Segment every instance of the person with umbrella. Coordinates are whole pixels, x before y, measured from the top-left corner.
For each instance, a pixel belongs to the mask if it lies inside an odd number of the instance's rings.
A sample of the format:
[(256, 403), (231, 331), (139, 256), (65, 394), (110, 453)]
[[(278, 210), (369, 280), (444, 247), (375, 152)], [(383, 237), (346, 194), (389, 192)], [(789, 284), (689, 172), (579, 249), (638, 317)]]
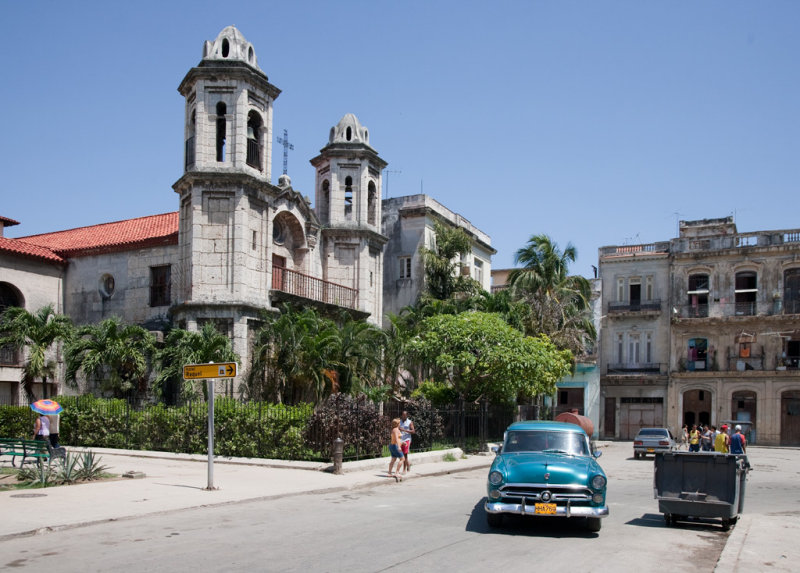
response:
[(49, 416), (53, 415), (56, 416), (64, 409), (57, 402), (47, 399), (43, 399), (35, 402), (30, 405), (31, 410), (40, 414), (35, 423), (34, 428), (34, 440), (50, 440), (52, 447), (57, 447), (58, 436), (57, 431), (58, 427), (56, 423), (55, 444), (51, 432), (51, 420)]

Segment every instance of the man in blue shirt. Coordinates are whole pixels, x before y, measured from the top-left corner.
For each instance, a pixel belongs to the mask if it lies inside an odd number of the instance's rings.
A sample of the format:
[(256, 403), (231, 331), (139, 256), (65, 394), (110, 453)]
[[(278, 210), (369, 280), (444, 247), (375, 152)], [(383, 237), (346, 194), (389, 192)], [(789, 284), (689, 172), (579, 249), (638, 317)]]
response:
[(730, 440), (729, 453), (734, 454), (746, 454), (746, 440), (741, 431), (741, 426), (736, 424), (735, 429), (735, 433), (731, 436)]

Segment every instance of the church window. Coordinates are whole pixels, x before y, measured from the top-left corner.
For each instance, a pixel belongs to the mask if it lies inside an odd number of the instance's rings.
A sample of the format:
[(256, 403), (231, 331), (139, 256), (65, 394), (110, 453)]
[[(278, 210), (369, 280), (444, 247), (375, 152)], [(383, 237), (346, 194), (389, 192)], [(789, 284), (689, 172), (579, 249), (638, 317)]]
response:
[(103, 299), (106, 300), (111, 298), (115, 291), (115, 280), (113, 275), (107, 273), (101, 276), (99, 284), (99, 291)]
[(230, 50), (230, 46), (229, 42), (227, 38), (224, 38), (222, 42), (222, 54), (223, 58), (227, 58), (229, 55)]
[(248, 62), (252, 64), (254, 59), (254, 51), (252, 46), (251, 45), (248, 49)]
[(276, 219), (273, 222), (273, 241), (277, 244), (282, 244), (285, 242), (286, 232), (286, 227), (280, 220)]
[(330, 207), (330, 182), (326, 178), (322, 183), (321, 197), (319, 207), (318, 205), (320, 219), (322, 223), (328, 223), (330, 219), (329, 211)]
[(170, 305), (171, 269), (170, 265), (150, 267), (150, 307), (166, 306)]
[(399, 278), (404, 279), (411, 279), (412, 277), (411, 270), (412, 272), (412, 258), (409, 256), (400, 256), (399, 259)]
[(216, 160), (219, 162), (225, 162), (226, 128), (226, 104), (223, 102), (218, 102), (216, 108), (217, 117), (216, 124)]
[(349, 218), (352, 216), (353, 190), (352, 185), (352, 177), (348, 175), (345, 179), (345, 216)]
[(349, 141), (351, 140), (352, 136), (352, 132), (351, 127), (347, 127), (346, 132), (346, 140)]
[(246, 161), (248, 165), (262, 171), (261, 160), (262, 153), (260, 140), (261, 142), (262, 121), (260, 115), (254, 111), (250, 111), (248, 116), (247, 129), (247, 156)]
[(257, 231), (253, 230), (252, 233), (252, 250), (256, 250), (257, 246)]
[(196, 121), (196, 110), (192, 110), (190, 121), (187, 131), (187, 138), (185, 144), (185, 168), (193, 167), (195, 163), (195, 143)]
[(376, 223), (377, 197), (377, 193), (374, 181), (370, 181), (368, 187), (368, 224), (375, 225)]

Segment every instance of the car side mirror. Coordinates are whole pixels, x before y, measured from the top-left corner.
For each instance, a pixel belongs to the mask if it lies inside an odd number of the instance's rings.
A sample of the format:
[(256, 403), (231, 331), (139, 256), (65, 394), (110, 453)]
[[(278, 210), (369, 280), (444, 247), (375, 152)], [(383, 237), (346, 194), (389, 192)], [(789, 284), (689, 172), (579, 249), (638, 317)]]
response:
[(502, 445), (500, 446), (493, 446), (491, 447), (491, 451), (495, 453), (496, 456), (502, 452)]
[(596, 450), (593, 452), (593, 456), (596, 458), (598, 458), (602, 456), (602, 451), (598, 450)]

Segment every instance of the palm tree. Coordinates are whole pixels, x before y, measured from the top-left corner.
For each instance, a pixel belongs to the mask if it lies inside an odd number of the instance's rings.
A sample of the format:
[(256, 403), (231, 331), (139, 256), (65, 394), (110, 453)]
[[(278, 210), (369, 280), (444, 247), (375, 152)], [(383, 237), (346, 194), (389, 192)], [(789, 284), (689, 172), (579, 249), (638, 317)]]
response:
[(525, 247), (518, 250), (515, 256), (515, 262), (524, 266), (511, 272), (510, 277), (513, 298), (524, 302), (530, 308), (524, 323), (526, 333), (530, 335), (546, 334), (559, 347), (571, 350), (575, 354), (581, 354), (588, 339), (594, 340), (596, 336), (590, 313), (591, 285), (585, 277), (568, 275), (569, 264), (577, 259), (577, 250), (570, 242), (562, 253), (549, 236), (542, 234), (532, 236)]
[(42, 379), (43, 397), (48, 397), (48, 378), (53, 379), (55, 371), (55, 361), (47, 359), (47, 351), (56, 342), (69, 340), (73, 330), (72, 321), (64, 315), (55, 314), (53, 306), (47, 305), (32, 313), (21, 307), (8, 307), (0, 318), (0, 346), (11, 345), (18, 349), (27, 348), (27, 355), (23, 370), (23, 386), (27, 399), (31, 402), (36, 400), (33, 389), (34, 380), (38, 378)]
[(118, 318), (109, 318), (96, 325), (87, 325), (78, 329), (74, 338), (69, 342), (66, 349), (67, 367), (67, 381), (77, 385), (77, 373), (81, 370), (86, 377), (101, 381), (100, 387), (102, 391), (111, 393), (116, 397), (136, 396), (147, 391), (148, 362), (155, 349), (155, 337), (148, 331), (140, 326), (125, 324)]
[[(172, 401), (177, 395), (182, 401), (195, 399), (199, 396), (193, 381), (183, 379), (183, 367), (188, 364), (201, 364), (211, 362), (239, 362), (239, 356), (233, 351), (230, 339), (216, 329), (213, 323), (207, 321), (200, 331), (192, 332), (181, 329), (172, 329), (166, 337), (163, 346), (156, 351), (155, 360), (159, 368), (159, 372), (154, 382), (153, 391), (163, 399)], [(204, 396), (207, 390), (203, 387)]]
[(386, 344), (387, 336), (380, 328), (362, 321), (354, 320), (348, 316), (344, 320), (339, 331), (339, 340), (335, 357), (340, 392), (349, 393), (360, 393), (371, 387), (381, 384), (381, 373), (382, 351)]
[(472, 248), (471, 239), (463, 229), (451, 227), (437, 222), (435, 226), (436, 243), (433, 249), (421, 248), (425, 273), (425, 291), (422, 298), (428, 297), (439, 300), (448, 300), (460, 294), (476, 294), (478, 283), (471, 278), (462, 276), (460, 272), (460, 264), (455, 261), (457, 257), (470, 253)]

